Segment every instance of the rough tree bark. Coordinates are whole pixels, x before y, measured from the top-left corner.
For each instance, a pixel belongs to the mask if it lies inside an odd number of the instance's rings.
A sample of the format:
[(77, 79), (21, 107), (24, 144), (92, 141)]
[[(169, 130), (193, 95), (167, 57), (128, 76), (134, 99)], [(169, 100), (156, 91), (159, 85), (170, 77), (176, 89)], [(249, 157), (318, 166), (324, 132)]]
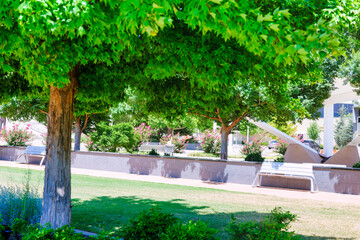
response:
[(75, 134), (74, 145), (74, 149), (75, 151), (79, 151), (80, 149), (81, 139), (81, 135), (83, 131), (84, 131), (86, 127), (88, 122), (89, 116), (87, 113), (85, 116), (85, 120), (82, 127), (81, 126), (81, 116), (77, 118), (75, 118), (75, 128), (74, 130)]
[(226, 160), (228, 159), (228, 136), (232, 129), (230, 127), (223, 124), (222, 123), (221, 134), (221, 159)]
[(74, 146), (74, 150), (76, 151), (80, 150), (81, 138), (81, 130), (80, 121), (80, 117), (78, 117), (75, 122), (75, 127), (74, 131), (75, 133)]
[(71, 163), (71, 135), (73, 119), (73, 113), (74, 97), (77, 83), (76, 68), (69, 72), (70, 83), (62, 89), (50, 86), (50, 96), (48, 118), (48, 129), (46, 149), (47, 154), (46, 159), (45, 177), (41, 223), (43, 225), (50, 223), (52, 228), (58, 228), (64, 225), (69, 225), (71, 220), (71, 171), (70, 167)]
[(228, 136), (233, 128), (237, 125), (238, 122), (246, 116), (246, 111), (242, 116), (236, 119), (229, 125), (228, 125), (223, 122), (221, 117), (218, 118), (220, 119), (222, 124), (221, 131), (221, 159), (223, 160), (227, 160), (228, 158)]

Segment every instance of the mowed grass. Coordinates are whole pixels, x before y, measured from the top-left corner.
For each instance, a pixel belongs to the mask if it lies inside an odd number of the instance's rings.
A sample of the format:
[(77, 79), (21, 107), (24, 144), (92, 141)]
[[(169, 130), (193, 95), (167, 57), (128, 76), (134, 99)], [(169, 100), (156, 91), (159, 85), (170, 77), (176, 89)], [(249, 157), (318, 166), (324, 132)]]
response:
[[(221, 230), (219, 236), (223, 239), (228, 239), (225, 230), (233, 215), (241, 221), (258, 220), (267, 215), (274, 207), (279, 206), (298, 215), (298, 221), (293, 224), (292, 230), (308, 239), (359, 239), (360, 233), (360, 204), (347, 204), (306, 200), (297, 200), (257, 194), (251, 194), (200, 188), (182, 186), (105, 178), (93, 177), (81, 175), (72, 175), (72, 226), (78, 229), (96, 232), (103, 230), (112, 231), (119, 229), (131, 218), (141, 211), (157, 205), (165, 212), (171, 212), (184, 221), (199, 219), (209, 222), (211, 226)], [(20, 184), (24, 181), (26, 170), (17, 168), (0, 167), (0, 185), (15, 183)], [(41, 190), (43, 186), (43, 172), (31, 170), (31, 184)]]

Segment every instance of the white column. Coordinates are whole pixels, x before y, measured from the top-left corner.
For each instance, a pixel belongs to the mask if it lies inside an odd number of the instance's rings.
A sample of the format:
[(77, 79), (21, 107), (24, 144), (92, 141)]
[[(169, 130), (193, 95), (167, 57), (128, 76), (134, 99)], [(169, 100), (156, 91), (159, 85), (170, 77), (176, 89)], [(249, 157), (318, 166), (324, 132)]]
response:
[(332, 155), (333, 155), (333, 151), (334, 143), (333, 145), (334, 137), (334, 107), (333, 103), (325, 103), (324, 106), (324, 134), (323, 139), (324, 151), (324, 155), (328, 157)]

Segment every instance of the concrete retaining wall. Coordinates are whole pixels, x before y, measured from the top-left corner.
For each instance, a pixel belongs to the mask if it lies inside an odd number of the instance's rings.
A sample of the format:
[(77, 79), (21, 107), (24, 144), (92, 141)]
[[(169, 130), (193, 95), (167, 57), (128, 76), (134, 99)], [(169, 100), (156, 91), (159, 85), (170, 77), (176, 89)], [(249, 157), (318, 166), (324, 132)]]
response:
[[(161, 176), (165, 177), (193, 179), (197, 180), (219, 182), (246, 184), (252, 184), (255, 177), (261, 166), (261, 163), (212, 160), (208, 159), (198, 159), (149, 156), (112, 153), (90, 152), (85, 152), (77, 151), (72, 153), (72, 167), (78, 168), (118, 172), (136, 174)], [(314, 166), (314, 174), (320, 191), (353, 194), (360, 195), (360, 170), (349, 168), (338, 168), (322, 166)], [(278, 177), (263, 177), (262, 181), (262, 185), (303, 189), (310, 189), (310, 183), (306, 180), (297, 180)], [(0, 159), (5, 160), (14, 161), (18, 155), (25, 151), (25, 147), (16, 147), (0, 146)], [(33, 158), (29, 161), (35, 163), (40, 163), (40, 158)]]

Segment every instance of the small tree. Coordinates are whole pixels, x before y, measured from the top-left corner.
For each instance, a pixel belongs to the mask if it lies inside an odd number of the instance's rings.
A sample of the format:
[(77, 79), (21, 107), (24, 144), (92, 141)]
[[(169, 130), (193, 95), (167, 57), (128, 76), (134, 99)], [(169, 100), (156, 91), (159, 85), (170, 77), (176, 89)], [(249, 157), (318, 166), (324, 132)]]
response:
[(310, 139), (314, 140), (315, 142), (319, 137), (319, 135), (321, 131), (317, 123), (316, 122), (312, 122), (309, 127), (308, 129), (307, 127), (307, 133)]
[(345, 114), (346, 114), (346, 110), (344, 106), (339, 109), (340, 120), (336, 123), (334, 134), (335, 132), (335, 136), (334, 136), (336, 144), (341, 148), (342, 148), (350, 142), (352, 141), (353, 137), (353, 125), (351, 119), (347, 118)]

